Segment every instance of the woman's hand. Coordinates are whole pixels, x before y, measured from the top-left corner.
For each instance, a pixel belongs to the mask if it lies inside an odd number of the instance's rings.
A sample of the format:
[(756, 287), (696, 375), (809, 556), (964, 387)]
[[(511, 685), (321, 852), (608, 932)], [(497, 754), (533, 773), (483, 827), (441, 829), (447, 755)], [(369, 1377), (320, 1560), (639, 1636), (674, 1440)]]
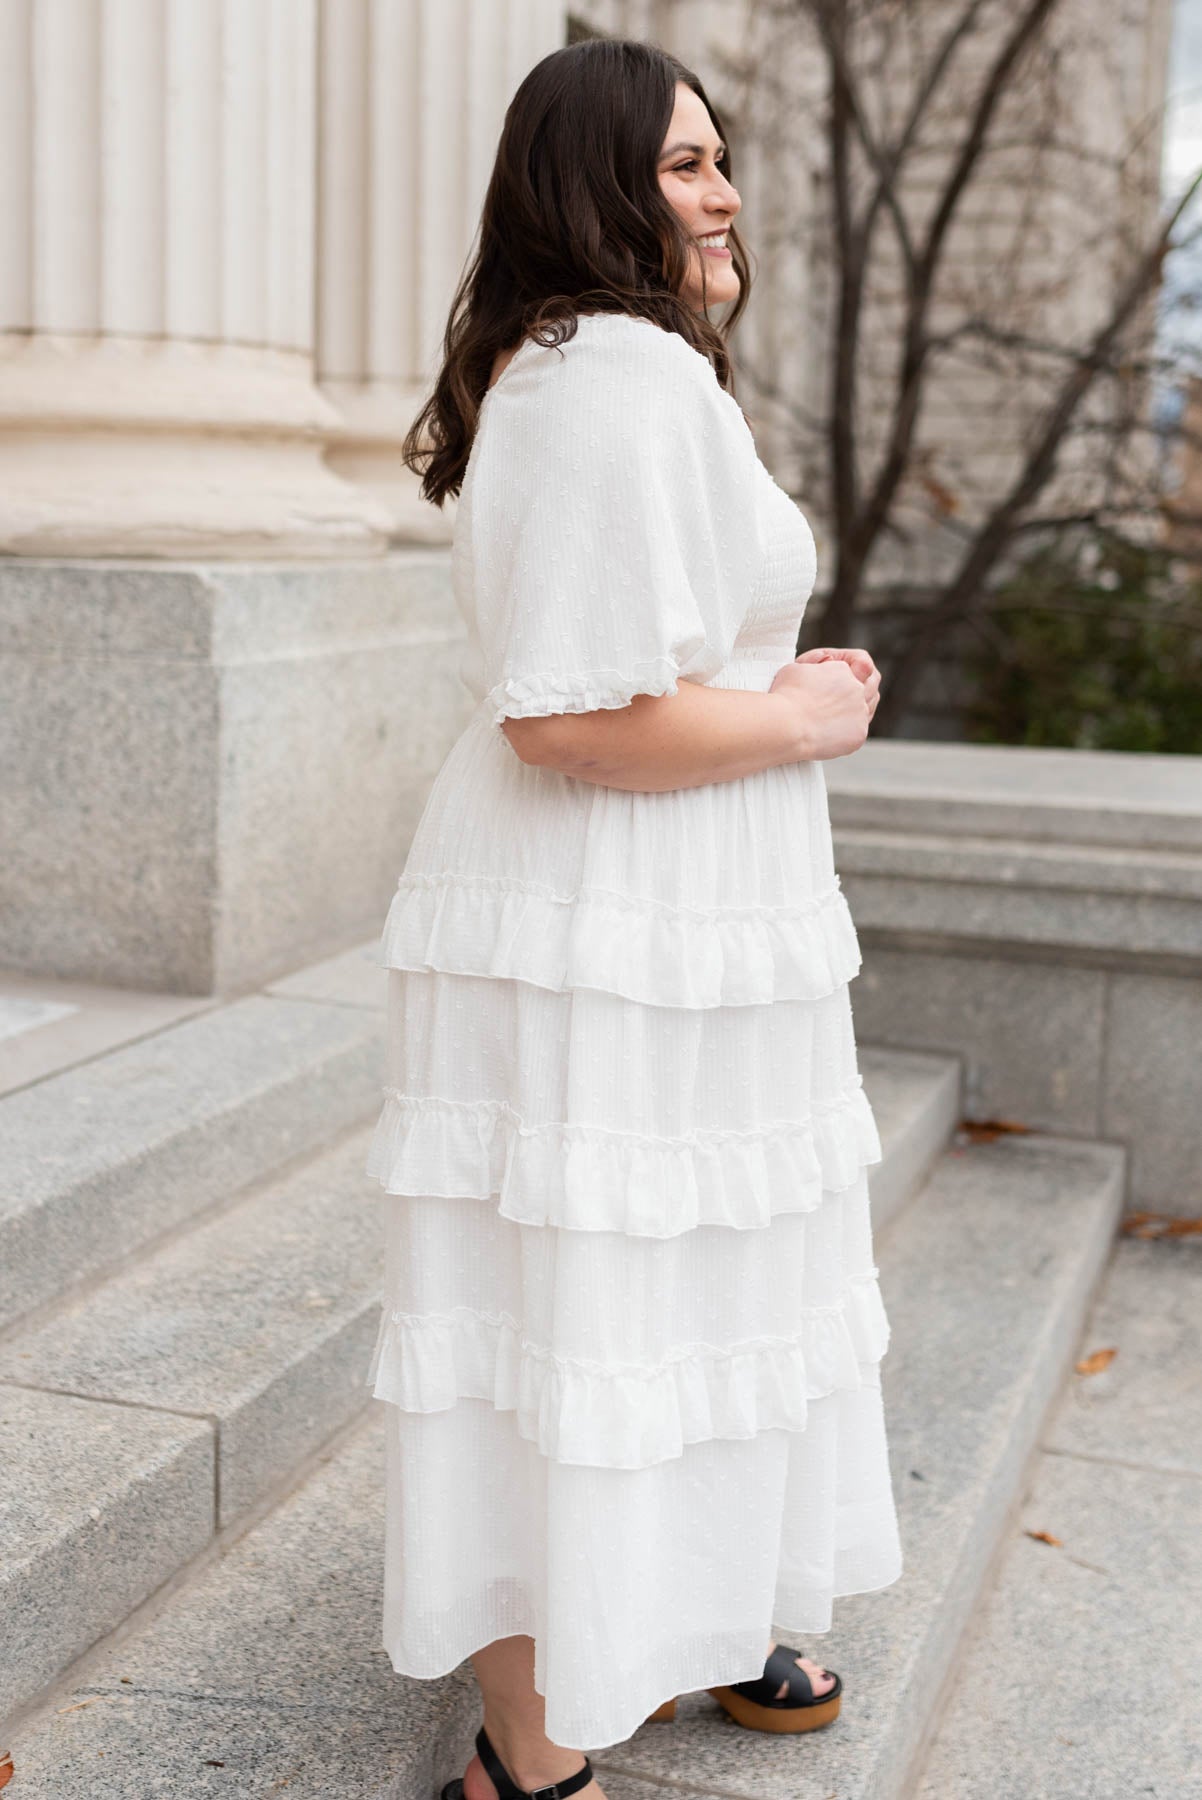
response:
[(818, 662), (835, 659), (846, 661), (852, 668), (858, 679), (865, 681), (876, 670), (876, 666), (868, 651), (858, 647), (837, 648), (833, 647), (816, 647), (804, 653), (795, 660), (802, 662)]
[(796, 694), (798, 709), (804, 717), (808, 760), (824, 760), (848, 754), (862, 746), (879, 699), (880, 673), (868, 652), (859, 648), (818, 647), (810, 650), (778, 670), (769, 691), (787, 693), (791, 702)]
[(869, 720), (874, 715), (879, 699), (880, 673), (869, 652), (861, 647), (814, 647), (795, 660), (819, 662), (833, 659), (846, 661), (861, 682), (869, 683), (876, 678), (867, 696), (869, 707)]

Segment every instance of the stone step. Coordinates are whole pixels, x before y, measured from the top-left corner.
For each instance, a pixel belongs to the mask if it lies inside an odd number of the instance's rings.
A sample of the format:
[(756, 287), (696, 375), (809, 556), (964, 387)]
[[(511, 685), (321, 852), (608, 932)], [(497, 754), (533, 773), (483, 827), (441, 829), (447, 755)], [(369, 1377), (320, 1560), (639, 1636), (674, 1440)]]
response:
[[(19, 1620), (16, 1655), (10, 1638), (0, 1665), (0, 1713), (25, 1701), (81, 1650), (119, 1622), (169, 1574), (290, 1477), (293, 1470), (368, 1402), (364, 1379), (378, 1322), (380, 1214), (363, 1172), (371, 1128), (360, 1128), (338, 1146), (146, 1255), (139, 1263), (48, 1315), (37, 1329), (0, 1345), (0, 1396), (6, 1452), (0, 1478), (0, 1516), (15, 1511), (18, 1584), (10, 1589), (8, 1558), (0, 1587), (6, 1621)], [(88, 1488), (89, 1461), (99, 1434), (107, 1446), (101, 1478)], [(55, 1455), (27, 1449), (44, 1417)], [(74, 1479), (62, 1485), (58, 1454)]]
[(1202, 1536), (1199, 1527), (1202, 1469), (1202, 1240), (1185, 1236), (1156, 1239), (1121, 1238), (1073, 1360), (1092, 1363), (1099, 1349), (1118, 1351), (1110, 1366), (1069, 1371), (1006, 1539), (995, 1580), (980, 1610), (920, 1786), (917, 1800), (954, 1800), (985, 1793), (993, 1800), (1061, 1800), (1144, 1795), (1202, 1797), (1202, 1713), (1197, 1675), (1202, 1662)]
[[(632, 1778), (631, 1797), (647, 1783), (684, 1784), (753, 1800), (798, 1794), (837, 1795), (839, 1800), (901, 1800), (912, 1788), (969, 1620), (1018, 1498), (1042, 1421), (1064, 1378), (1082, 1320), (1114, 1242), (1126, 1181), (1126, 1157), (1120, 1147), (1035, 1135), (955, 1142), (940, 1159), (922, 1192), (880, 1235), (877, 1260), (893, 1334), (882, 1374), (905, 1567), (901, 1580), (885, 1591), (836, 1600), (832, 1630), (797, 1646), (844, 1676), (844, 1711), (836, 1725), (793, 1742), (733, 1727), (707, 1694), (682, 1699), (674, 1725), (643, 1725), (628, 1743), (600, 1754), (598, 1764)], [(626, 1788), (613, 1784), (613, 1800), (627, 1800)]]
[(209, 1421), (0, 1384), (0, 1610), (3, 1616), (3, 1654), (0, 1658), (0, 1719), (56, 1677), (69, 1658), (116, 1626), (182, 1565), (202, 1551), (212, 1538), (215, 1442)]
[(45, 1800), (151, 1800), (152, 1796), (320, 1797), (429, 1797), (466, 1762), (476, 1721), (470, 1664), (443, 1681), (411, 1681), (396, 1677), (378, 1640), (383, 1524), (384, 1402), (371, 1402), (365, 1421), (283, 1502), (170, 1599), (156, 1617), (125, 1639), (96, 1649), (76, 1678), (0, 1744), (13, 1756), (13, 1793)]
[(857, 1059), (881, 1139), (884, 1160), (870, 1169), (869, 1179), (873, 1233), (882, 1233), (903, 1206), (918, 1191), (948, 1143), (961, 1115), (963, 1064), (958, 1056), (858, 1045)]
[(256, 994), (195, 1017), (0, 1098), (0, 1138), (5, 1144), (5, 1185), (0, 1194), (0, 1317), (5, 1327), (80, 1283), (116, 1267), (146, 1244), (292, 1160), (315, 1151), (376, 1110), (384, 1051), (380, 1008)]
[[(37, 1391), (23, 1405), (100, 1404), (120, 1449), (99, 1504), (107, 1520), (95, 1571), (88, 1568), (89, 1532), (73, 1492), (61, 1504), (52, 1463), (29, 1476), (24, 1458), (10, 1455), (0, 1473), (0, 1510), (11, 1489), (13, 1508), (32, 1506), (41, 1521), (26, 1580), (12, 1595), (22, 1619), (22, 1654), (5, 1658), (0, 1677), (0, 1712), (30, 1701), (50, 1677), (120, 1621), (170, 1572), (156, 1538), (142, 1567), (140, 1531), (151, 1485), (168, 1540), (181, 1543), (180, 1564), (287, 1480), (290, 1471), (368, 1400), (364, 1379), (378, 1319), (380, 1192), (363, 1175), (369, 1127), (339, 1145), (145, 1253), (139, 1261), (0, 1342), (0, 1392)], [(873, 1051), (862, 1056), (865, 1085), (880, 1127), (884, 1160), (871, 1170), (873, 1202), (894, 1213), (913, 1191), (954, 1124), (959, 1088), (957, 1059), (921, 1053)], [(140, 1466), (149, 1415), (165, 1445), (148, 1472)], [(206, 1440), (203, 1464), (192, 1436), (180, 1437), (174, 1472), (168, 1450), (174, 1435), (197, 1432)], [(39, 1582), (61, 1595), (50, 1609), (38, 1604)], [(12, 1429), (20, 1441), (21, 1415), (14, 1409)]]
[[(900, 1800), (917, 1767), (969, 1614), (1021, 1484), (1029, 1453), (1111, 1244), (1126, 1174), (1121, 1150), (1062, 1139), (1005, 1139), (946, 1150), (923, 1190), (881, 1234), (879, 1265), (894, 1334), (885, 1369), (895, 1479), (907, 1565), (902, 1581), (881, 1593), (837, 1601), (834, 1632), (805, 1646), (845, 1674), (845, 1715), (831, 1730), (794, 1741), (739, 1730), (704, 1693), (683, 1698), (674, 1725), (645, 1725), (626, 1743), (593, 1756), (610, 1800), (650, 1800), (665, 1788), (768, 1800), (802, 1791), (854, 1800)], [(330, 1458), (216, 1560), (129, 1629), (80, 1660), (8, 1736), (21, 1792), (36, 1800), (140, 1800), (153, 1793), (343, 1795), (359, 1800), (427, 1800), (468, 1758), (479, 1711), (469, 1666), (433, 1682), (395, 1676), (379, 1643), (385, 1407), (375, 1402)]]

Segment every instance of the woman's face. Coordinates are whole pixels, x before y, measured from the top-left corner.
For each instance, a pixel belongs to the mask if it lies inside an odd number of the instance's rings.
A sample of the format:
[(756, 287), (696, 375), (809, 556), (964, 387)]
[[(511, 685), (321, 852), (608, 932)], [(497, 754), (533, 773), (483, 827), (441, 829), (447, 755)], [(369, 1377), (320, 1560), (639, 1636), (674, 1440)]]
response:
[(722, 237), (741, 206), (740, 197), (723, 172), (726, 161), (725, 150), (714, 129), (703, 101), (686, 83), (677, 82), (675, 106), (659, 160), (658, 171), (662, 191), (697, 242), (694, 258), (681, 293), (700, 312), (703, 308), (701, 283), (703, 266), (707, 285), (706, 303), (713, 305), (736, 299), (741, 288), (730, 250), (716, 243), (711, 247), (700, 240)]

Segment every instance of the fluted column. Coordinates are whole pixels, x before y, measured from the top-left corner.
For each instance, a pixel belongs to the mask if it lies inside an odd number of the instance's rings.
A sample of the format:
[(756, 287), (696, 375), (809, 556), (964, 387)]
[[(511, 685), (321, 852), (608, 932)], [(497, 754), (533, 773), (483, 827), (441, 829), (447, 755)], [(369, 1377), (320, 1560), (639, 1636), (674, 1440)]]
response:
[(507, 104), (528, 68), (566, 41), (566, 7), (559, 0), (321, 0), (318, 246), (318, 374), (341, 419), (327, 459), (333, 468), (381, 498), (390, 511), (395, 538), (433, 541), (449, 535), (454, 505), (441, 512), (420, 500), (417, 480), (400, 461), (400, 441), (433, 382), (450, 302), (470, 251)]
[(317, 557), (375, 552), (385, 545), (387, 521), (368, 495), (337, 478), (323, 460), (324, 443), (336, 420), (313, 375), (317, 0), (5, 0), (0, 9), (0, 552), (38, 556)]

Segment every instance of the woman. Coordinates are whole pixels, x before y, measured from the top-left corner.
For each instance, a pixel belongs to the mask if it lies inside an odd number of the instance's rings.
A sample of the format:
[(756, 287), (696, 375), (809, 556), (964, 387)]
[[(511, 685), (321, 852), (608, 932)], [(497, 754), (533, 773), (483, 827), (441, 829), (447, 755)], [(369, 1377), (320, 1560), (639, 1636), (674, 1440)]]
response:
[(901, 1572), (878, 1383), (888, 1332), (873, 1267), (866, 1180), (880, 1143), (858, 1072), (847, 988), (860, 952), (834, 866), (821, 761), (859, 747), (877, 703), (880, 675), (862, 650), (793, 651), (815, 564), (809, 525), (759, 461), (708, 306), (746, 303), (747, 263), (732, 224), (740, 207), (718, 121), (696, 76), (655, 47), (600, 39), (556, 51), (531, 70), (508, 107), (477, 250), (454, 301), (439, 382), (405, 445), (429, 500), (459, 495), (451, 567), (469, 638), (461, 672), (478, 705), (435, 780), (384, 928), (382, 959), (390, 970), (388, 1086), (368, 1168), (388, 1192), (384, 1307), (369, 1382), (389, 1405), (384, 1643), (398, 1672), (435, 1678), (470, 1656), (484, 1699), (477, 1754), (446, 1800), (509, 1800), (534, 1791), (604, 1800), (585, 1751), (626, 1739), (649, 1714), (670, 1718), (676, 1694), (706, 1686), (741, 1724), (781, 1731), (825, 1723), (839, 1710), (839, 1679), (772, 1636), (829, 1630), (832, 1596), (884, 1587)]

